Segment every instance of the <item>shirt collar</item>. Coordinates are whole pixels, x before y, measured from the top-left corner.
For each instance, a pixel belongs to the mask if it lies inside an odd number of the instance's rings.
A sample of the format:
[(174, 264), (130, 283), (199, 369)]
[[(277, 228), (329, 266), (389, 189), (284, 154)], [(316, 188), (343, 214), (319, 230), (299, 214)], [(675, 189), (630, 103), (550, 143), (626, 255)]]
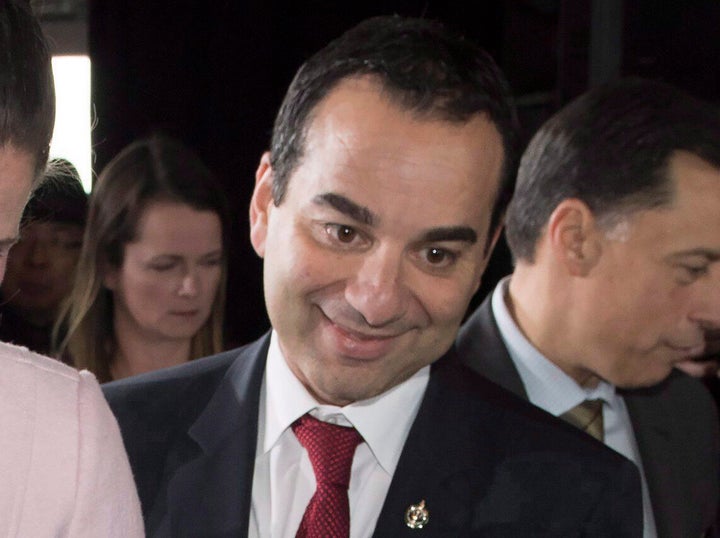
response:
[(536, 405), (557, 416), (561, 415), (587, 399), (602, 399), (612, 407), (616, 397), (615, 387), (601, 380), (596, 387), (588, 388), (581, 386), (551, 361), (542, 355), (524, 335), (512, 317), (506, 304), (510, 277), (505, 277), (496, 286), (491, 299), (492, 310), (502, 338), (519, 373), (530, 401)]
[(318, 404), (288, 367), (279, 345), (277, 335), (273, 330), (268, 353), (264, 384), (265, 388), (265, 424), (261, 431), (258, 450), (264, 453), (270, 451), (296, 419), (309, 412), (318, 419), (356, 428), (385, 472), (393, 474), (406, 439), (418, 410), (429, 380), (430, 367), (426, 366), (405, 381), (378, 396), (341, 407)]

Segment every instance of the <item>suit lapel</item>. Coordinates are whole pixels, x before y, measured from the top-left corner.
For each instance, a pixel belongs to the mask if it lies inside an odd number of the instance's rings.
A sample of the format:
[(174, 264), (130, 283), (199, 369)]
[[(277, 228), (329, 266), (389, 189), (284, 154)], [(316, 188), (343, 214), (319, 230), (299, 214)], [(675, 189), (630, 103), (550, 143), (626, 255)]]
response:
[[(458, 418), (467, 402), (462, 399), (463, 389), (454, 385), (463, 383), (457, 368), (457, 360), (452, 352), (432, 365), (431, 377), (421, 405), (404, 447), (373, 536), (377, 538), (399, 538), (403, 536), (418, 536), (418, 531), (425, 538), (466, 535), (472, 513), (472, 504), (480, 495), (472, 489), (479, 484), (490, 484), (494, 470), (493, 451), (492, 446), (484, 447), (484, 443), (492, 444), (494, 437), (488, 430), (493, 424), (484, 424), (469, 431), (466, 423)], [(405, 515), (410, 505), (418, 505), (421, 501), (425, 502), (430, 518), (428, 525), (420, 531), (411, 529), (406, 524)], [(486, 466), (480, 469), (477, 464), (477, 453), (487, 453)], [(469, 444), (473, 450), (466, 450)]]
[(684, 496), (677, 490), (684, 484), (681, 478), (677, 476), (678, 463), (673, 457), (680, 453), (674, 445), (675, 441), (672, 434), (672, 422), (674, 415), (673, 409), (667, 409), (667, 403), (661, 398), (655, 398), (649, 393), (654, 389), (648, 389), (641, 391), (628, 391), (623, 394), (632, 423), (645, 474), (659, 538), (680, 536), (684, 535), (684, 510), (676, 501)]
[(503, 341), (492, 312), (491, 305), (492, 294), (491, 293), (461, 328), (457, 341), (457, 351), (461, 361), (477, 372), (527, 401), (528, 396), (519, 373), (513, 362)]
[[(168, 465), (177, 467), (168, 485), (168, 520), (164, 521), (159, 535), (184, 536), (244, 536), (247, 532), (251, 502), (253, 472), (257, 437), (259, 396), (264, 370), (269, 338), (265, 337), (244, 350), (232, 364), (203, 411), (189, 430), (188, 435), (175, 449)], [(236, 479), (228, 479), (228, 472), (235, 473)]]

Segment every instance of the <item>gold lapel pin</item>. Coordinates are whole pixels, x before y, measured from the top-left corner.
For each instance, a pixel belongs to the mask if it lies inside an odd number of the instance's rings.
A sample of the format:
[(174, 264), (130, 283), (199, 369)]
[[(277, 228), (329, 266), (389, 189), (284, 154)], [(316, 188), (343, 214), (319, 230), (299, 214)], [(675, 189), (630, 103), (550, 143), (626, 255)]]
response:
[(407, 526), (412, 529), (421, 529), (429, 522), (429, 512), (425, 506), (425, 500), (421, 500), (419, 504), (415, 505), (416, 504), (411, 505), (406, 511), (405, 516), (405, 521)]

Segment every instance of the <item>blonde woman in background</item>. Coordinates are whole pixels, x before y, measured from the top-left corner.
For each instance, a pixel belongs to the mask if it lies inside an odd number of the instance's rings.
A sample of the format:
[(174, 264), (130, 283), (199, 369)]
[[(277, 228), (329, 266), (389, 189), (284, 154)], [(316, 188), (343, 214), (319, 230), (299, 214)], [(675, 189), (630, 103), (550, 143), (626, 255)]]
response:
[(104, 382), (179, 364), (223, 350), (222, 329), (225, 294), (226, 250), (225, 244), (226, 202), (211, 173), (193, 152), (176, 140), (165, 136), (156, 135), (133, 143), (117, 155), (100, 174), (91, 196), (87, 227), (73, 291), (61, 319), (68, 331), (59, 347), (59, 353), (70, 357), (77, 367), (88, 369)]

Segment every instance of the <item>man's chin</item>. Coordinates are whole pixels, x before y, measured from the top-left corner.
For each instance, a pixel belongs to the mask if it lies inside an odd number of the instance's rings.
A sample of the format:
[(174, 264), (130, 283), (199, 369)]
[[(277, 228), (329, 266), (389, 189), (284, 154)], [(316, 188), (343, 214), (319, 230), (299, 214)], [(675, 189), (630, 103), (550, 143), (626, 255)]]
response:
[(342, 407), (359, 401), (363, 401), (371, 398), (382, 392), (381, 390), (375, 392), (367, 390), (359, 391), (355, 388), (339, 387), (336, 386), (321, 390), (320, 389), (311, 391), (313, 396), (320, 404), (333, 405), (338, 407)]
[(666, 380), (672, 371), (673, 366), (670, 366), (665, 369), (657, 370), (652, 372), (644, 371), (632, 376), (624, 378), (613, 384), (617, 387), (626, 390), (631, 390), (648, 388), (659, 384)]
[(324, 375), (309, 387), (311, 393), (318, 402), (342, 407), (351, 403), (368, 400), (380, 395), (405, 380), (406, 376), (390, 379), (385, 376), (381, 379), (377, 372), (354, 368), (355, 369), (325, 370)]

